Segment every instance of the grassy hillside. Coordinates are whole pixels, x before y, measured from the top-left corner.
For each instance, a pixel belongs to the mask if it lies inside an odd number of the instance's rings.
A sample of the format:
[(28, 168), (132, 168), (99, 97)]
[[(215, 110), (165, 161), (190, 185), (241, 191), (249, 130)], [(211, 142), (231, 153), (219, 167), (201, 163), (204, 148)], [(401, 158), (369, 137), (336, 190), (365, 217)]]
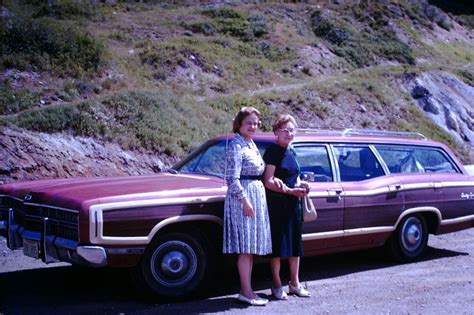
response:
[(268, 129), (276, 113), (289, 112), (296, 116), (303, 127), (362, 128), (418, 131), (449, 144), (468, 162), (468, 149), (426, 116), (411, 95), (407, 82), (422, 72), (445, 71), (453, 74), (472, 87), (474, 83), (474, 56), (472, 7), (462, 1), (455, 3), (466, 9), (458, 12), (444, 2), (429, 4), (422, 1), (321, 1), (317, 4), (295, 3), (268, 3), (227, 6), (211, 3), (191, 5), (177, 1), (121, 2), (112, 5), (100, 4), (94, 5), (72, 0), (56, 0), (51, 8), (39, 0), (3, 1), (9, 17), (2, 19), (0, 42), (1, 85), (0, 90), (0, 124), (47, 132), (64, 132), (118, 143), (125, 149), (148, 149), (164, 154), (181, 156), (202, 140), (229, 130), (233, 113), (242, 105), (257, 106), (264, 114), (264, 129)]

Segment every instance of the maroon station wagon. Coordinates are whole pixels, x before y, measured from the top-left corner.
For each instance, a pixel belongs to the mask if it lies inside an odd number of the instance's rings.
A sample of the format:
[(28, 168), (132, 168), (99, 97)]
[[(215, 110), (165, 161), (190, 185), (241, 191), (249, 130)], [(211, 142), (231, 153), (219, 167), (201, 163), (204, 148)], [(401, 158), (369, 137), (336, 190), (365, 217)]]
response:
[[(137, 283), (158, 295), (176, 297), (188, 295), (200, 287), (221, 262), (223, 205), (226, 192), (226, 184), (223, 178), (225, 167), (225, 149), (231, 136), (220, 136), (206, 142), (166, 173), (150, 176), (110, 178), (86, 178), (43, 180), (0, 185), (0, 231), (6, 238), (9, 249), (23, 248), (24, 254), (47, 263), (62, 261), (94, 267), (131, 267), (132, 274)], [(342, 131), (299, 130), (293, 143), (304, 179), (310, 183), (310, 196), (318, 211), (318, 220), (303, 224), (304, 251), (306, 256), (376, 247), (385, 245), (398, 261), (407, 262), (417, 259), (425, 250), (429, 234), (442, 234), (474, 227), (474, 177), (470, 176), (448, 147), (416, 133), (349, 130)], [(260, 134), (254, 139), (262, 153), (274, 139), (273, 134)]]

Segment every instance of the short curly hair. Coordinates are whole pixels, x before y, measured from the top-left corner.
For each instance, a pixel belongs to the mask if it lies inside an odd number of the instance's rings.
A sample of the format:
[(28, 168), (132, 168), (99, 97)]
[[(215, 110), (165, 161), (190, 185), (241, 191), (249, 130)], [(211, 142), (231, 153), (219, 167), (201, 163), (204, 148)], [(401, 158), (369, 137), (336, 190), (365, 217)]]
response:
[[(252, 114), (254, 114), (260, 119), (261, 113), (256, 108), (252, 107), (242, 107), (239, 111), (235, 116), (233, 120), (233, 129), (232, 127), (233, 132), (239, 132), (239, 130), (242, 125), (242, 121), (248, 116)], [(261, 125), (261, 124), (260, 120), (259, 122), (259, 129)]]
[(285, 115), (279, 115), (272, 126), (273, 133), (274, 132), (275, 132), (282, 127), (281, 126), (289, 122), (293, 123), (296, 129), (297, 126), (298, 128), (296, 121), (294, 117), (288, 114), (283, 114)]

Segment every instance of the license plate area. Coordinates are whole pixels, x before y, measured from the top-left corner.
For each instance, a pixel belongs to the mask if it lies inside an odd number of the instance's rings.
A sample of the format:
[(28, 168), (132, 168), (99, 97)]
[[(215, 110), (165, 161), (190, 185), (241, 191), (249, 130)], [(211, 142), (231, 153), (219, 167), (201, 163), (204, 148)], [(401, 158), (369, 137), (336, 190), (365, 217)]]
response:
[(23, 239), (23, 252), (25, 256), (31, 257), (37, 259), (39, 258), (39, 242), (37, 241), (27, 239)]

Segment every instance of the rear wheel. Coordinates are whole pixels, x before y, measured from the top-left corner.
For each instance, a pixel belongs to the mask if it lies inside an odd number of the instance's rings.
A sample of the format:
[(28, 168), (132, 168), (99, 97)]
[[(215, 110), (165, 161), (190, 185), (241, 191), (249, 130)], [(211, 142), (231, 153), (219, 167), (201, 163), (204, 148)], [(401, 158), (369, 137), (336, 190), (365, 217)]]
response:
[(410, 215), (404, 218), (399, 225), (396, 231), (392, 236), (389, 244), (389, 248), (393, 257), (400, 262), (410, 262), (415, 260), (421, 256), (425, 251), (429, 236), (426, 221), (422, 215), (417, 214), (415, 215)]
[(139, 264), (134, 270), (133, 274), (136, 281), (139, 285), (143, 284), (155, 294), (168, 297), (184, 297), (189, 295), (202, 285), (204, 280), (212, 271), (211, 265), (213, 261), (212, 247), (209, 241), (195, 232), (189, 233), (177, 232), (173, 232), (157, 238), (150, 244), (141, 260)]

